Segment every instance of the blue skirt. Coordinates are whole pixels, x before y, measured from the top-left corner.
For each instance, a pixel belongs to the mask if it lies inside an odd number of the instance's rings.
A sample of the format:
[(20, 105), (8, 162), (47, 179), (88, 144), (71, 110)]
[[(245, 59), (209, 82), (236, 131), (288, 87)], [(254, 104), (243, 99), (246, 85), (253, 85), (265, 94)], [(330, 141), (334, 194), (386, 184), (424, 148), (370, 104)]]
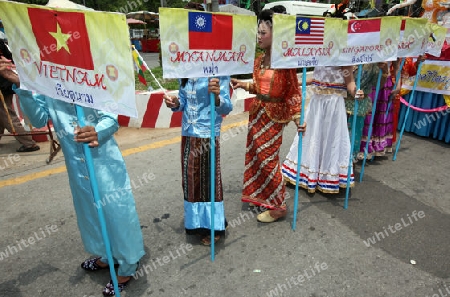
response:
[[(409, 112), (405, 127), (405, 131), (414, 133), (420, 136), (429, 137), (443, 141), (450, 144), (450, 109), (442, 111), (427, 113), (416, 111), (412, 109)], [(418, 91), (415, 91), (412, 102), (410, 102), (413, 106), (425, 109), (431, 109), (443, 106), (446, 104), (442, 94), (438, 94)], [(398, 130), (401, 130), (407, 109), (407, 106), (402, 104), (400, 109)], [(403, 97), (407, 102), (409, 100), (411, 92)]]

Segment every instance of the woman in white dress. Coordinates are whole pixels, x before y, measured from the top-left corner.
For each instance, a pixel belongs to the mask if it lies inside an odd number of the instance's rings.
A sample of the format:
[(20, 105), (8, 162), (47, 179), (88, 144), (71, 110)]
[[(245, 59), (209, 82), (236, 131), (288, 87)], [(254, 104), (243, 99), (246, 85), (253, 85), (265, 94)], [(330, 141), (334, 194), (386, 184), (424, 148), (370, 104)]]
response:
[[(364, 98), (364, 93), (360, 90), (356, 91), (356, 86), (353, 75), (353, 65), (344, 67), (316, 67), (313, 74), (313, 79), (311, 83), (312, 95), (306, 114), (305, 120), (308, 124), (308, 132), (303, 136), (300, 181), (300, 186), (312, 193), (318, 190), (324, 193), (338, 193), (340, 187), (347, 187), (347, 177), (350, 154), (350, 140), (347, 125), (346, 109), (344, 100), (348, 95), (354, 98)], [(296, 135), (286, 158), (282, 166), (282, 174), (287, 181), (295, 185), (297, 171), (298, 135)], [(353, 185), (353, 171), (351, 171), (351, 185)]]

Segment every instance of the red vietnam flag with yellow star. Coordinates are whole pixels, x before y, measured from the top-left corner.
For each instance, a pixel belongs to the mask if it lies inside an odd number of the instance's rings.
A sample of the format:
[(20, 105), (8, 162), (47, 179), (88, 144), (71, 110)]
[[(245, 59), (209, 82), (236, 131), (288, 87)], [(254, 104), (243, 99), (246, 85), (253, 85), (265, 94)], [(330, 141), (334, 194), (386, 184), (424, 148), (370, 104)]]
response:
[[(56, 12), (47, 9), (35, 8), (28, 8), (28, 14), (32, 29), (41, 53), (41, 59), (47, 61), (57, 64), (77, 67), (90, 70), (94, 69), (90, 47), (89, 37), (86, 26), (84, 13), (80, 12)], [(52, 50), (51, 46), (56, 47), (56, 50)], [(45, 50), (46, 48), (51, 50)]]
[(0, 1), (0, 13), (8, 40), (21, 81), (21, 87), (34, 91), (52, 98), (100, 110), (132, 117), (136, 117), (134, 70), (128, 28), (125, 15), (116, 13), (82, 10), (54, 8), (43, 6)]

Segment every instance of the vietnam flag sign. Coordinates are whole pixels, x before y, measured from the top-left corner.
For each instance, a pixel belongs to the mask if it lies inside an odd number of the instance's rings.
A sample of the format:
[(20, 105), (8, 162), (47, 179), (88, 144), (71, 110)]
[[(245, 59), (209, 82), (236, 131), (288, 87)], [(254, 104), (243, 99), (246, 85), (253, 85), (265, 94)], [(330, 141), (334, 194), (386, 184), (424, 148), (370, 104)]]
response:
[(183, 9), (159, 8), (160, 41), (162, 57), (163, 77), (168, 78), (178, 78), (201, 77), (218, 76), (249, 73), (253, 72), (257, 25), (255, 16), (194, 11)]
[(340, 50), (339, 58), (336, 66), (349, 65), (354, 65), (379, 62), (390, 61), (396, 60), (397, 56), (401, 23), (401, 17), (385, 17), (381, 18), (360, 19), (343, 21), (342, 33), (337, 34), (346, 41), (346, 44)]
[(117, 114), (137, 117), (135, 102), (134, 73), (128, 29), (125, 16), (114, 13), (50, 8), (45, 6), (29, 5), (11, 2), (0, 1), (0, 12), (14, 60), (21, 79), (21, 86), (56, 99)]
[(398, 50), (397, 57), (416, 57), (425, 53), (425, 52), (430, 34), (429, 28), (426, 25), (428, 21), (426, 18), (403, 18), (402, 20), (400, 34), (400, 41), (398, 45)]
[(326, 66), (332, 64), (336, 60), (339, 53), (339, 44), (340, 40), (335, 38), (335, 29), (339, 30), (341, 26), (342, 20), (330, 18), (309, 17), (281, 14), (274, 14), (273, 19), (273, 35), (271, 62), (272, 68), (292, 68), (322, 66)]

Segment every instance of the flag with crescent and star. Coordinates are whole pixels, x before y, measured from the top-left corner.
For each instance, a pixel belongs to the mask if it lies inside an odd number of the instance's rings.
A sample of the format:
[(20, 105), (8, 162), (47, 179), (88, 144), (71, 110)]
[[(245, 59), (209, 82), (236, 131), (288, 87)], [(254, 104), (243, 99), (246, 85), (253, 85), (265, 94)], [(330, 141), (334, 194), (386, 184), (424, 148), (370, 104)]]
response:
[(281, 14), (274, 14), (273, 18), (271, 68), (294, 68), (324, 66), (332, 65), (338, 59), (340, 44), (346, 41), (336, 33), (341, 33), (342, 19), (332, 18), (312, 17)]
[(364, 45), (362, 46), (371, 45), (375, 45), (380, 43), (381, 18), (377, 19), (363, 20), (349, 20), (347, 30), (347, 46), (355, 46)]
[(400, 38), (401, 18), (396, 16), (392, 17), (388, 16), (389, 17), (362, 19), (343, 20), (341, 30), (345, 35), (338, 34), (346, 41), (340, 49), (340, 53), (334, 65), (339, 66), (364, 64), (397, 60), (398, 46)]
[(5, 30), (8, 34), (9, 42), (20, 78), (22, 87), (32, 90), (52, 98), (100, 110), (132, 117), (136, 117), (135, 90), (134, 70), (128, 28), (125, 15), (121, 14), (88, 10), (76, 10), (24, 4), (14, 2), (0, 1), (0, 13)]
[(298, 45), (322, 45), (324, 40), (325, 19), (321, 18), (316, 18), (296, 17), (295, 44)]

